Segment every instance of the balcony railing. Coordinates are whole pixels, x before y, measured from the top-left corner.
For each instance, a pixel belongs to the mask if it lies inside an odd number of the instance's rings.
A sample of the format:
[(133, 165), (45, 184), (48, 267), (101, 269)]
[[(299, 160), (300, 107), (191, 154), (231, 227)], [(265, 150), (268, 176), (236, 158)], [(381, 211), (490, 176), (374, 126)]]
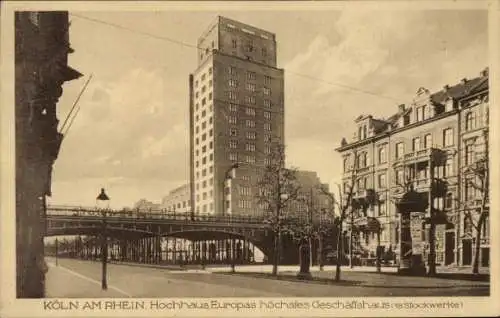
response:
[(261, 216), (245, 215), (209, 215), (185, 213), (176, 213), (175, 211), (161, 210), (151, 210), (147, 211), (135, 210), (113, 210), (109, 209), (105, 210), (101, 210), (94, 208), (63, 206), (47, 206), (47, 216), (50, 217), (88, 218), (100, 218), (105, 217), (111, 220), (116, 219), (128, 219), (135, 220), (142, 219), (159, 220), (178, 221), (193, 222), (191, 221), (208, 222), (237, 223), (250, 223), (254, 224), (263, 222), (265, 218)]
[(427, 149), (422, 149), (405, 154), (404, 157), (405, 160), (415, 161), (415, 160), (419, 161), (423, 160), (427, 160), (429, 159), (431, 154), (432, 148), (425, 148)]
[(370, 164), (369, 166), (358, 168), (356, 172), (359, 174), (360, 174), (371, 171), (371, 167), (372, 167)]
[(353, 197), (356, 198), (363, 198), (367, 196), (367, 190), (365, 189), (361, 189), (357, 190), (354, 194), (353, 192)]
[(424, 161), (431, 160), (442, 163), (443, 156), (442, 155), (446, 153), (438, 148), (424, 148), (426, 149), (421, 149), (407, 153), (395, 159), (394, 161), (395, 165), (404, 163), (407, 164), (411, 164)]
[(471, 198), (467, 200), (467, 205), (472, 208), (479, 208), (482, 204), (482, 199), (478, 198)]

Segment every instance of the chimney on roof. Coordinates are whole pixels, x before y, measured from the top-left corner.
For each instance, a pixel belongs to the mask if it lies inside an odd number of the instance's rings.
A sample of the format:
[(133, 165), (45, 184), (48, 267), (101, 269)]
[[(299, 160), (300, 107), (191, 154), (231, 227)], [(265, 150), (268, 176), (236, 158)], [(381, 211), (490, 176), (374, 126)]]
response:
[(467, 78), (464, 78), (461, 80), (461, 84), (463, 84), (467, 83)]
[(447, 84), (443, 86), (444, 93), (445, 92), (447, 92), (449, 88), (449, 85)]
[(398, 106), (398, 111), (402, 113), (403, 112), (405, 111), (405, 104), (401, 104), (399, 105)]
[(348, 144), (346, 139), (344, 138), (342, 138), (341, 143), (341, 145), (342, 147), (347, 145)]
[(481, 71), (480, 74), (481, 77), (485, 77), (489, 75), (489, 67), (487, 67)]

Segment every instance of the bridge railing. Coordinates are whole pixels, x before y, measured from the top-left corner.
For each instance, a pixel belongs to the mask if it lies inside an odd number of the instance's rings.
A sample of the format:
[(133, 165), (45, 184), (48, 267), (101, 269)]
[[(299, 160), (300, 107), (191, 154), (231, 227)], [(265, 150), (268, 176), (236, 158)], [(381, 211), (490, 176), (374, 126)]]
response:
[[(99, 209), (91, 207), (84, 207), (56, 205), (49, 205), (47, 208), (47, 216), (58, 216), (98, 218), (104, 217), (109, 218), (140, 220), (148, 219), (155, 220), (168, 220), (188, 222), (234, 223), (257, 224), (266, 224), (266, 217), (262, 216), (242, 215), (209, 215), (197, 214), (193, 215), (187, 211), (182, 213), (161, 209), (151, 210), (137, 209), (132, 210), (130, 209), (115, 210), (111, 209)], [(308, 222), (303, 216), (291, 215), (286, 218), (286, 222), (299, 223)], [(329, 224), (333, 225), (333, 220), (322, 220), (323, 225)], [(317, 224), (319, 220), (313, 220), (313, 224)]]
[(123, 210), (101, 209), (85, 207), (54, 205), (47, 206), (47, 216), (93, 217), (103, 217), (104, 215), (108, 218), (148, 219), (184, 221), (189, 222), (193, 221), (200, 222), (239, 223), (245, 223), (262, 224), (264, 221), (264, 217), (237, 215), (229, 215), (225, 216), (215, 215), (192, 215), (188, 212), (181, 213), (164, 209), (148, 210), (142, 210), (138, 209), (130, 210), (125, 209)]

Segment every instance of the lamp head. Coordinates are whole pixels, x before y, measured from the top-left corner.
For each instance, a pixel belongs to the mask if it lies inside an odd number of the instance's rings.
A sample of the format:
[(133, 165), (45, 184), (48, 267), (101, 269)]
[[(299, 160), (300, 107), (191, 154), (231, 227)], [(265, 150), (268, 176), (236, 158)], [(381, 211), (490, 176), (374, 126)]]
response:
[(101, 188), (101, 192), (100, 193), (97, 197), (96, 200), (102, 200), (100, 201), (110, 200), (110, 199), (105, 192), (105, 189), (103, 188)]

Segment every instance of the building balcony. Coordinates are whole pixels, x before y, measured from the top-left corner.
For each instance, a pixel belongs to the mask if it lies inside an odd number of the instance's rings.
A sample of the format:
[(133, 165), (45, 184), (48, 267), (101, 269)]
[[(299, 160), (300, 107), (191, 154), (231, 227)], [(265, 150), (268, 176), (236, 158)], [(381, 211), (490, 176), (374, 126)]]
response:
[(415, 190), (419, 192), (428, 192), (432, 188), (432, 195), (439, 197), (446, 195), (448, 187), (448, 183), (446, 181), (436, 178), (432, 183), (430, 178), (421, 178), (415, 179), (409, 181)]
[[(482, 203), (482, 199), (480, 198), (469, 198), (471, 199), (467, 199), (466, 204), (467, 207), (471, 209), (477, 209), (481, 207)], [(487, 201), (486, 203), (486, 207), (490, 206), (489, 205)]]
[(369, 166), (358, 168), (356, 172), (358, 173), (356, 174), (362, 174), (370, 172), (373, 170), (373, 166), (369, 165)]
[(407, 153), (403, 156), (404, 161), (407, 163), (412, 163), (429, 160), (430, 158), (432, 149), (430, 148), (426, 148), (428, 149), (423, 149)]
[(440, 149), (436, 148), (424, 148), (426, 149), (421, 149), (407, 153), (398, 158), (394, 159), (394, 166), (403, 165), (410, 165), (418, 163), (432, 160), (436, 165), (442, 165), (446, 157), (446, 152)]
[(353, 197), (354, 199), (365, 198), (367, 195), (367, 190), (365, 189), (360, 189), (358, 190), (353, 193)]

